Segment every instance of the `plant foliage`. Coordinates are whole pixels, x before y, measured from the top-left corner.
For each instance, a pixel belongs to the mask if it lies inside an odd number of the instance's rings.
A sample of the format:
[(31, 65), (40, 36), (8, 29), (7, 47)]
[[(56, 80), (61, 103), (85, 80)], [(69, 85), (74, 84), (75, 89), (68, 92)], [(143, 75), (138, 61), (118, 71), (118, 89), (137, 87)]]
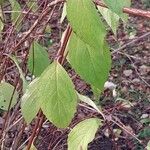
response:
[(3, 83), (0, 83), (0, 109), (4, 110), (8, 110), (9, 104), (11, 109), (15, 104), (16, 104), (18, 96), (18, 93), (15, 91), (14, 93), (14, 87), (10, 84), (5, 82), (1, 82)]
[[(49, 65), (49, 66), (42, 74), (37, 81), (36, 81), (29, 85), (27, 91), (24, 95), (22, 99), (22, 112), (27, 122), (30, 123), (37, 113), (40, 108), (41, 108), (43, 112), (49, 120), (57, 126), (63, 128), (67, 127), (70, 123), (74, 115), (76, 109), (77, 101), (77, 96), (72, 82), (64, 68), (56, 61)], [(29, 108), (29, 106), (32, 106), (32, 109)]]
[(89, 118), (91, 119), (87, 119), (81, 122), (74, 127), (69, 134), (68, 139), (68, 150), (87, 150), (88, 143), (89, 143), (94, 139), (95, 135), (95, 134), (97, 131), (97, 130), (101, 124), (101, 121), (99, 119), (95, 118)]
[[(123, 7), (130, 7), (131, 1), (129, 0), (103, 0), (108, 7), (109, 8), (102, 8), (101, 6), (95, 7), (93, 0), (67, 0), (64, 5), (63, 11), (60, 22), (62, 22), (66, 16), (73, 32), (69, 35), (69, 39), (66, 43), (67, 47), (64, 51), (68, 54), (67, 60), (78, 75), (87, 83), (91, 86), (96, 96), (100, 94), (101, 91), (103, 91), (104, 85), (108, 78), (111, 67), (111, 54), (105, 38), (107, 33), (105, 25), (100, 16), (99, 11), (102, 16), (115, 34), (120, 20), (127, 21), (128, 16), (123, 13)], [(24, 93), (21, 100), (21, 111), (25, 121), (29, 124), (36, 116), (40, 109), (48, 120), (56, 126), (60, 128), (65, 128), (69, 126), (75, 114), (77, 107), (77, 101), (78, 99), (87, 104), (93, 109), (102, 115), (102, 114), (98, 106), (89, 98), (80, 94), (76, 91), (72, 81), (63, 64), (63, 62), (59, 62), (58, 58), (50, 63), (47, 51), (37, 42), (33, 41), (29, 52), (27, 65), (29, 70), (36, 78), (28, 85), (26, 82), (21, 69), (18, 64), (17, 60), (13, 57), (10, 57), (15, 63), (18, 69), (23, 82), (23, 91)], [(80, 122), (74, 127), (69, 134), (68, 139), (68, 150), (87, 150), (88, 145), (94, 138), (98, 128), (103, 125), (102, 124), (101, 120), (97, 118), (90, 118)], [(0, 85), (0, 109), (7, 110), (11, 100), (11, 108), (15, 105), (17, 98), (17, 92), (14, 92), (14, 97), (10, 99), (14, 89), (13, 85), (3, 82)], [(21, 8), (18, 0), (10, 0), (12, 11), (12, 16), (11, 16), (13, 24), (17, 27), (21, 17)], [(36, 3), (28, 1), (27, 5), (34, 13), (37, 9)], [(3, 16), (0, 10), (0, 30), (3, 30)], [(0, 5), (2, 4), (3, 0), (0, 0)], [(41, 19), (38, 17), (37, 22)], [(63, 57), (64, 53), (63, 55), (58, 57)], [(32, 31), (34, 31), (34, 27)]]

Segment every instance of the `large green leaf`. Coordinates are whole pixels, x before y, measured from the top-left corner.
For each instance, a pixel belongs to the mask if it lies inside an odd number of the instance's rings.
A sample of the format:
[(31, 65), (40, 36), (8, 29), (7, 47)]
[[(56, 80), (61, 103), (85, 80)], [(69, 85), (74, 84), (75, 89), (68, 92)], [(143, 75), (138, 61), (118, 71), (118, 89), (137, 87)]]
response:
[(96, 49), (99, 49), (103, 47), (104, 39), (106, 32), (102, 22), (101, 21), (96, 9), (92, 0), (67, 0), (67, 17), (72, 27), (74, 32), (86, 43), (87, 43), (92, 47)]
[(62, 128), (67, 127), (70, 123), (73, 117), (76, 110), (77, 100), (77, 96), (72, 82), (66, 71), (64, 69), (59, 63), (55, 62), (51, 64), (42, 75), (40, 79), (40, 85), (41, 91), (40, 91), (42, 95), (41, 98), (42, 104), (41, 102), (41, 107), (44, 113), (49, 120), (57, 126)]
[(90, 118), (92, 119), (87, 119), (81, 122), (75, 126), (69, 134), (68, 139), (68, 150), (87, 150), (87, 147), (88, 145), (94, 138), (97, 130), (101, 124), (101, 121), (99, 119), (95, 118)]
[[(53, 63), (43, 72), (38, 81), (33, 84), (30, 85), (27, 91), (23, 97), (22, 104), (22, 111), (24, 116), (27, 121), (27, 122), (31, 122), (33, 118), (36, 114), (40, 107), (41, 107), (42, 111), (51, 122), (58, 127), (59, 127), (63, 128), (68, 126), (72, 119), (76, 110), (77, 100), (77, 96), (72, 82), (67, 73), (64, 69), (59, 63), (55, 61), (54, 63)], [(32, 107), (34, 111), (32, 113)], [(31, 114), (31, 116), (27, 116)], [(32, 106), (31, 108), (28, 107)]]
[(69, 52), (68, 59), (72, 66), (79, 75), (85, 80), (89, 83), (101, 90), (102, 90), (105, 82), (107, 80), (111, 64), (110, 52), (106, 44), (100, 49), (95, 49), (82, 41), (73, 33), (71, 36), (70, 41), (68, 47)]
[(90, 0), (79, 0), (81, 1), (68, 0), (67, 3), (67, 14), (68, 20), (69, 20), (75, 34), (72, 34), (69, 44), (68, 48), (69, 52), (69, 60), (72, 66), (79, 75), (85, 80), (89, 83), (98, 88), (102, 90), (104, 84), (107, 79), (109, 70), (110, 68), (110, 53), (104, 41), (105, 39), (106, 32), (95, 7), (92, 1)]
[(118, 27), (119, 23), (119, 21), (120, 17), (118, 15), (107, 8), (106, 8), (99, 6), (98, 5), (98, 10), (99, 10), (103, 17), (106, 21), (107, 23), (111, 28), (114, 33), (115, 35), (116, 33), (116, 31)]
[(36, 42), (34, 42), (31, 47), (29, 55), (28, 66), (29, 69), (31, 73), (32, 73), (36, 76), (40, 76), (43, 71), (48, 67), (49, 63), (48, 53), (46, 51), (41, 45)]
[(131, 0), (103, 0), (109, 8), (119, 16), (125, 21), (127, 20), (127, 15), (123, 13), (123, 8), (126, 7), (130, 7), (131, 4)]
[(40, 93), (38, 92), (39, 88), (39, 84), (38, 86), (39, 79), (36, 79), (32, 81), (29, 85), (27, 89), (25, 94), (23, 95), (21, 105), (21, 109), (22, 115), (23, 115), (25, 119), (28, 124), (32, 121), (38, 112), (40, 108), (40, 104), (39, 97)]
[[(15, 90), (14, 96), (13, 94), (14, 89), (14, 87), (10, 84), (5, 82), (1, 82), (3, 83), (0, 83), (0, 109), (7, 110), (8, 110), (8, 108), (10, 101), (11, 100), (11, 108), (12, 107), (16, 104), (18, 96), (18, 94)], [(12, 101), (11, 99), (12, 95), (13, 95), (13, 96)]]

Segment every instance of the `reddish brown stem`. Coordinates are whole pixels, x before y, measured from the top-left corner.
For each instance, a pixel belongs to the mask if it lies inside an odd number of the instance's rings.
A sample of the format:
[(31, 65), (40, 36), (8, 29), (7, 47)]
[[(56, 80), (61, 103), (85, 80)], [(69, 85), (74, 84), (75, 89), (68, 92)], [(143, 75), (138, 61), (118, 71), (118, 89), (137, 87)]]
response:
[(71, 34), (72, 30), (71, 26), (69, 25), (68, 25), (66, 30), (64, 39), (60, 48), (57, 54), (56, 58), (60, 64), (63, 64), (64, 59), (64, 55), (67, 44)]
[[(128, 8), (123, 8), (123, 12), (130, 15), (138, 16), (148, 18), (150, 19), (150, 11), (140, 10), (142, 9)], [(99, 6), (103, 7), (108, 8), (106, 5), (98, 0), (94, 0), (94, 3)]]
[(15, 140), (14, 144), (12, 145), (12, 149), (17, 149), (19, 144), (20, 144), (22, 136), (24, 132), (26, 125), (27, 124), (23, 123), (20, 131), (16, 137)]
[(150, 20), (150, 11), (146, 11), (138, 9), (130, 8), (125, 8), (124, 7), (123, 12), (128, 14), (142, 17), (149, 18)]
[(41, 123), (41, 119), (43, 124), (43, 122), (44, 116), (41, 110), (40, 110), (36, 121), (34, 129), (29, 140), (26, 150), (30, 150), (32, 144), (34, 139), (35, 139), (37, 131)]

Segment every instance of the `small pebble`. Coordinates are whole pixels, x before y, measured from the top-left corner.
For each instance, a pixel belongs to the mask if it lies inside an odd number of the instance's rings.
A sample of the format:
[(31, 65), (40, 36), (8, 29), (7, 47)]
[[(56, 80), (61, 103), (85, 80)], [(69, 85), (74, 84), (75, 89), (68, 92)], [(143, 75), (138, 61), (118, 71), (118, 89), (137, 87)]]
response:
[(144, 119), (149, 117), (149, 115), (147, 114), (143, 114), (141, 117), (141, 119)]
[(130, 69), (131, 70), (124, 70), (123, 74), (128, 77), (129, 76), (134, 72)]

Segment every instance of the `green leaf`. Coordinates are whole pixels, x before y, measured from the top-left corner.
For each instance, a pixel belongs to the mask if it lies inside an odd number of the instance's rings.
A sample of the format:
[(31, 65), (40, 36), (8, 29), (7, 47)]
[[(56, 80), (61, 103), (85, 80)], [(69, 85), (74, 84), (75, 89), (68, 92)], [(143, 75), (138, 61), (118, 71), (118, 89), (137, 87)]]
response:
[(35, 41), (31, 47), (29, 55), (28, 66), (29, 69), (31, 73), (32, 73), (36, 76), (40, 76), (43, 71), (48, 67), (49, 63), (48, 53), (46, 51), (41, 45), (36, 42)]
[(146, 150), (150, 150), (150, 141), (149, 141), (146, 148), (148, 149)]
[(31, 1), (31, 0), (27, 2), (27, 5), (29, 8), (30, 9), (34, 12), (38, 9), (38, 5), (36, 4), (39, 2), (35, 1)]
[[(12, 20), (14, 24), (17, 20), (18, 23), (21, 17), (20, 14), (21, 16), (21, 9), (20, 4), (16, 1), (18, 0), (9, 0), (11, 4), (12, 10)], [(17, 25), (18, 25), (18, 24), (17, 23)]]
[(32, 143), (30, 150), (37, 150), (37, 149)]
[(77, 94), (79, 99), (85, 103), (86, 103), (90, 106), (94, 108), (96, 111), (100, 113), (100, 111), (98, 107), (96, 105), (89, 97), (82, 95), (78, 93)]
[(40, 79), (40, 85), (41, 91), (40, 89), (41, 97), (41, 107), (44, 113), (48, 119), (58, 127), (63, 128), (67, 127), (70, 123), (73, 117), (76, 110), (77, 100), (77, 96), (72, 82), (66, 71), (64, 69), (58, 62), (55, 62), (51, 64), (42, 75)]
[[(5, 82), (1, 82), (3, 83), (0, 83), (0, 109), (7, 110), (8, 110), (8, 107), (14, 90), (14, 87), (10, 84)], [(11, 108), (16, 104), (18, 96), (18, 92), (17, 94), (16, 90), (13, 96), (11, 104)]]
[(144, 118), (139, 121), (143, 124), (150, 124), (150, 118)]
[[(32, 143), (30, 150), (37, 150), (37, 149)], [(26, 147), (22, 150), (26, 150), (27, 149), (27, 145)]]
[(130, 7), (131, 3), (131, 0), (104, 0), (104, 1), (109, 8), (119, 16), (122, 18), (123, 21), (124, 19), (125, 23), (128, 17), (129, 16), (123, 13), (123, 8), (126, 7)]
[(1, 33), (3, 29), (4, 25), (2, 21), (0, 19), (0, 40), (2, 40), (2, 34)]
[[(4, 25), (2, 21), (0, 19), (0, 32), (3, 30)], [(2, 33), (0, 33), (0, 34), (1, 34)]]
[(4, 27), (3, 19), (2, 6), (1, 6), (3, 2), (2, 0), (0, 2), (0, 40), (2, 40), (2, 33), (1, 33)]
[[(48, 24), (45, 29), (45, 33), (46, 31), (45, 35), (46, 34), (51, 33), (51, 28)], [(50, 39), (49, 38), (47, 42), (51, 43), (49, 45), (53, 44), (52, 43)]]
[(119, 21), (120, 17), (118, 15), (107, 8), (102, 7), (98, 6), (98, 10), (99, 10), (103, 17), (106, 21), (107, 23), (111, 28), (114, 33), (115, 35), (116, 33), (116, 31), (118, 27), (119, 23)]
[(4, 2), (4, 0), (0, 0), (0, 4), (1, 6)]
[[(67, 14), (68, 20), (69, 20), (75, 34), (72, 34), (72, 36), (70, 40), (68, 48), (69, 52), (69, 56), (68, 58), (72, 66), (79, 75), (85, 80), (89, 83), (98, 88), (102, 90), (104, 84), (107, 79), (110, 67), (111, 61), (110, 57), (110, 53), (104, 41), (105, 39), (106, 32), (103, 24), (101, 21), (93, 2), (90, 0), (79, 0), (81, 1), (68, 0), (67, 3)], [(88, 15), (88, 20), (87, 18)]]
[(89, 97), (82, 95), (78, 93), (77, 93), (79, 100), (80, 100), (85, 103), (94, 108), (98, 113), (102, 115), (105, 120), (105, 117), (103, 113), (103, 111), (102, 113), (100, 106), (99, 109), (97, 105), (96, 107), (96, 105)]
[(40, 94), (38, 91), (39, 86), (38, 84), (39, 80), (38, 78), (34, 80), (29, 84), (29, 85), (27, 89), (25, 94), (23, 95), (21, 103), (21, 111), (23, 116), (28, 124), (34, 119), (38, 112), (40, 108), (40, 102), (38, 98), (39, 98), (39, 94)]
[(101, 121), (99, 119), (95, 118), (90, 118), (92, 119), (87, 119), (81, 122), (74, 127), (71, 131), (68, 136), (68, 150), (87, 150), (87, 147), (88, 145), (94, 138), (98, 128), (99, 128), (99, 125), (101, 125)]
[(141, 130), (138, 136), (140, 138), (149, 138), (150, 136), (150, 127), (147, 127), (146, 129), (146, 127), (142, 130)]
[(63, 22), (67, 14), (66, 9), (66, 3), (64, 3), (63, 10), (61, 15), (60, 22), (61, 24)]
[[(0, 33), (3, 29), (4, 25), (2, 21), (3, 20), (2, 9), (0, 5)], [(2, 3), (1, 0), (0, 3)]]
[(102, 91), (104, 86), (104, 84), (108, 77), (109, 72), (111, 65), (111, 59), (110, 52), (107, 46), (107, 44), (103, 45), (103, 47), (100, 51), (100, 49), (92, 49), (94, 48), (85, 43), (81, 40), (73, 33), (71, 36), (68, 47), (69, 52), (68, 57), (70, 63), (77, 73), (86, 81), (96, 87)]
[[(71, 121), (73, 117), (76, 110), (77, 100), (77, 96), (72, 82), (66, 71), (64, 69), (59, 63), (55, 61), (43, 72), (38, 81), (32, 84), (29, 87), (22, 100), (22, 111), (25, 118), (28, 123), (31, 122), (34, 117), (41, 106), (42, 111), (51, 122), (58, 127), (63, 128), (67, 127)], [(32, 110), (30, 106), (32, 106), (34, 110)]]
[(13, 60), (15, 64), (18, 69), (20, 76), (23, 82), (23, 91), (25, 91), (27, 87), (28, 84), (24, 76), (24, 74), (21, 68), (20, 67), (18, 62), (15, 56), (12, 56), (8, 55), (8, 58), (9, 56), (11, 60)]
[(77, 0), (79, 1), (73, 0), (67, 0), (67, 17), (72, 27), (74, 32), (86, 43), (95, 49), (99, 49), (103, 47), (104, 40), (106, 33), (106, 31), (97, 11), (95, 7), (93, 2), (90, 0)]
[(92, 92), (93, 92), (94, 100), (97, 102), (99, 102), (100, 94), (101, 94), (102, 90), (100, 90), (97, 88), (93, 86), (91, 86)]

